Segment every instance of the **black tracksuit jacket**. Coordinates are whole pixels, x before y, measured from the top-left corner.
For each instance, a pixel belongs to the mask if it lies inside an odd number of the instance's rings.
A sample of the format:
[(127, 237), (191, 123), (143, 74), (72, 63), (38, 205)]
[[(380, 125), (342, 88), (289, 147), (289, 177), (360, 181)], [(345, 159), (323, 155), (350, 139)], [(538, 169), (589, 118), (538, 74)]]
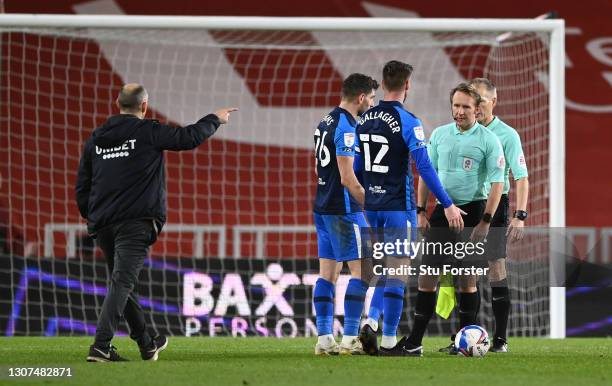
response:
[(133, 115), (121, 114), (112, 116), (100, 127), (94, 130), (92, 135), (85, 143), (80, 162), (76, 184), (76, 198), (79, 210), (83, 218), (87, 219), (89, 233), (92, 234), (106, 226), (129, 220), (148, 219), (155, 220), (160, 230), (166, 219), (166, 182), (164, 162), (164, 150), (178, 151), (194, 149), (215, 133), (221, 123), (215, 114), (209, 114), (194, 124), (178, 128), (160, 124), (155, 120), (141, 119)]

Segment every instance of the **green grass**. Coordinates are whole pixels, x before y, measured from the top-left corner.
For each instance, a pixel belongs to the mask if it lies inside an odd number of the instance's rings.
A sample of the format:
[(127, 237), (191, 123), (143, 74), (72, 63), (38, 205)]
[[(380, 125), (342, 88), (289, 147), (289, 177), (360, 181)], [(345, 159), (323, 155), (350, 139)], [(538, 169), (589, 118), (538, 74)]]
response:
[(127, 338), (117, 338), (113, 341), (120, 353), (132, 361), (123, 363), (86, 363), (85, 358), (92, 338), (58, 338), (13, 337), (0, 339), (0, 384), (67, 383), (66, 378), (11, 381), (6, 377), (8, 366), (73, 367), (72, 384), (103, 385), (169, 385), (192, 384), (231, 385), (327, 385), (458, 384), (488, 385), (493, 384), (534, 384), (543, 385), (578, 384), (585, 385), (612, 384), (612, 339), (577, 339), (555, 340), (524, 338), (511, 339), (510, 354), (489, 353), (485, 358), (462, 358), (435, 352), (437, 348), (447, 344), (447, 338), (430, 338), (425, 341), (425, 356), (421, 358), (336, 357), (317, 357), (313, 355), (315, 338), (284, 339), (266, 338), (196, 338), (172, 337), (167, 350), (162, 353), (158, 362), (144, 362), (140, 360), (136, 345)]

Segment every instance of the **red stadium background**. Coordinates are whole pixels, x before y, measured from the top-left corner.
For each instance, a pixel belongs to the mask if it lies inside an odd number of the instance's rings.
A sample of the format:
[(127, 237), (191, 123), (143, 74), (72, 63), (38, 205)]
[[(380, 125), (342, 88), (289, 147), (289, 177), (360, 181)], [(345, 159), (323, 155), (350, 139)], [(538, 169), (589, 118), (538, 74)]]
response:
[[(25, 254), (23, 240), (38, 240), (45, 222), (81, 222), (74, 200), (73, 188), (83, 135), (65, 128), (83, 125), (79, 112), (100, 112), (93, 119), (101, 124), (115, 95), (108, 94), (109, 83), (117, 90), (123, 80), (117, 75), (95, 80), (79, 70), (87, 59), (84, 55), (54, 56), (55, 63), (64, 61), (69, 70), (62, 72), (36, 74), (54, 81), (41, 84), (21, 74), (34, 72), (33, 60), (51, 60), (43, 53), (21, 48), (12, 47), (11, 55), (25, 59), (10, 74), (1, 76), (3, 93), (0, 97), (2, 124), (0, 168), (0, 223), (11, 224), (12, 253)], [(532, 18), (553, 10), (566, 20), (566, 98), (566, 222), (568, 226), (612, 226), (612, 219), (606, 205), (612, 186), (609, 150), (612, 137), (612, 25), (609, 21), (612, 5), (608, 0), (581, 2), (536, 2), (524, 0), (464, 3), (447, 1), (419, 2), (377, 0), (370, 3), (414, 12), (421, 17), (467, 17)], [(205, 160), (201, 155), (209, 150), (224, 151), (222, 164), (231, 165), (255, 162), (258, 172), (224, 172), (224, 185), (208, 183), (215, 180), (215, 169), (207, 168), (205, 174), (191, 175), (189, 167), (180, 171), (184, 182), (180, 187), (169, 184), (169, 222), (212, 224), (306, 224), (311, 222), (310, 207), (314, 186), (310, 151), (281, 148), (276, 152), (259, 150), (257, 146), (214, 138), (202, 148), (183, 159), (193, 163)], [(269, 2), (229, 1), (225, 2), (114, 0), (114, 4), (127, 14), (176, 15), (305, 16), (369, 17), (362, 2), (349, 0), (294, 2)], [(241, 66), (240, 53), (225, 50), (225, 54), (261, 105), (325, 107), (338, 103), (330, 98), (309, 98), (307, 90), (302, 90), (301, 97), (283, 98), (284, 89), (273, 81), (262, 84), (258, 75)], [(86, 2), (75, 0), (57, 0), (46, 2), (23, 2), (8, 0), (3, 3), (6, 13), (75, 13), (74, 6)], [(12, 135), (6, 117), (23, 113), (26, 120), (40, 123), (31, 130), (37, 134), (38, 140)], [(312, 82), (312, 90), (322, 87), (337, 90), (342, 77), (330, 61), (325, 70), (325, 78), (334, 80), (321, 85)], [(313, 256), (317, 253), (312, 243), (298, 243), (293, 252), (300, 256)], [(176, 155), (168, 153), (168, 174), (179, 172)], [(7, 67), (8, 36), (2, 35), (2, 69)], [(20, 90), (6, 88), (10, 75), (24, 80)], [(281, 77), (315, 78), (315, 74), (303, 73), (297, 68)], [(274, 166), (289, 161), (293, 166), (292, 173), (279, 173)], [(106, 103), (95, 106), (84, 98), (76, 99), (65, 96), (88, 95)], [(96, 50), (95, 45), (77, 45), (71, 51)], [(283, 250), (267, 250), (267, 256), (283, 256)], [(204, 201), (189, 197), (190, 191), (205, 196)], [(87, 83), (105, 85), (99, 89), (79, 86)], [(157, 119), (166, 119), (158, 112), (151, 112)], [(85, 134), (94, 127), (80, 127)], [(36, 211), (36, 216), (24, 216), (26, 212)], [(15, 150), (24, 148), (28, 148), (36, 150), (23, 152)], [(244, 250), (242, 256), (248, 256), (253, 250)], [(206, 106), (204, 111), (222, 106)], [(282, 200), (289, 196), (301, 199)], [(53, 158), (47, 155), (52, 148)], [(306, 32), (302, 39), (310, 39)]]

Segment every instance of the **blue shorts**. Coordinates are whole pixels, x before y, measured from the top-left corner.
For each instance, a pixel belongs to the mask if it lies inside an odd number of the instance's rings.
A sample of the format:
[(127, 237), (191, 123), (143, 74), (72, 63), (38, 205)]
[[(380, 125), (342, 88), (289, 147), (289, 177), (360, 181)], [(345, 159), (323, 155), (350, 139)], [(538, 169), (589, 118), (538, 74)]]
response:
[(367, 228), (367, 224), (364, 216), (362, 212), (357, 212), (344, 215), (325, 215), (314, 213), (314, 220), (317, 233), (318, 247), (318, 257), (326, 259), (333, 259), (339, 262), (357, 260), (361, 258), (362, 252), (362, 247), (361, 228)]
[(377, 233), (377, 241), (388, 243), (395, 243), (397, 239), (401, 242), (408, 239), (408, 242), (417, 242), (418, 230), (416, 210), (408, 211), (366, 211), (366, 215), (371, 228)]

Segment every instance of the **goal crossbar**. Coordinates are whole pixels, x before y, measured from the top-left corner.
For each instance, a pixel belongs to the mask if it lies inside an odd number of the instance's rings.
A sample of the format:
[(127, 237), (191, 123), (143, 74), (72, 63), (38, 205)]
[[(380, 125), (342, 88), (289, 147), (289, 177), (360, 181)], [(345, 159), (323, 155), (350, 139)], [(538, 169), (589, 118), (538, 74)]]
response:
[(550, 20), (526, 19), (478, 19), (444, 18), (411, 19), (405, 18), (353, 18), (331, 17), (247, 17), (225, 16), (153, 16), (131, 15), (77, 15), (59, 14), (55, 15), (37, 14), (1, 14), (0, 19), (0, 26), (11, 27), (22, 27), (123, 28), (188, 29), (241, 30), (326, 31), (379, 31), (450, 32), (489, 31), (514, 32), (551, 32), (564, 29), (564, 21), (559, 19)]

